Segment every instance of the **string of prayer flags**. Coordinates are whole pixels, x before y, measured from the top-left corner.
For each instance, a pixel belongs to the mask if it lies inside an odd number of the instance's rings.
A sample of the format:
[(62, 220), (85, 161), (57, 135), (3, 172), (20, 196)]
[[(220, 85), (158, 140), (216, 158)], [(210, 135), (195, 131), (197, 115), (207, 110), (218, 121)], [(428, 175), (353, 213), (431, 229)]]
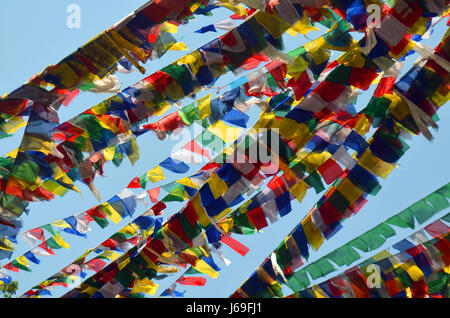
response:
[[(297, 248), (286, 251), (290, 256), (285, 257), (282, 262), (278, 261), (279, 265), (284, 269), (288, 279), (288, 286), (295, 291), (305, 288), (309, 282), (306, 273), (311, 273), (315, 270), (314, 279), (324, 276), (337, 269), (333, 266), (323, 267), (322, 263), (331, 261), (340, 266), (349, 265), (361, 258), (360, 254), (356, 252), (355, 248), (364, 252), (373, 251), (380, 247), (389, 238), (395, 235), (395, 230), (390, 226), (393, 225), (403, 228), (408, 227), (408, 224), (401, 220), (412, 219), (411, 228), (415, 230), (414, 219), (414, 210), (410, 209), (420, 204), (424, 204), (431, 212), (426, 218), (418, 217), (421, 225), (441, 211), (446, 209), (449, 205), (448, 189), (450, 185), (447, 184), (413, 205), (388, 219), (371, 230), (356, 238), (315, 262), (311, 263), (297, 272), (295, 269), (303, 265), (309, 259), (308, 246), (308, 241), (312, 245), (314, 241), (313, 236), (309, 234), (311, 230), (305, 226), (310, 218), (302, 221), (302, 226), (299, 226), (284, 240), (293, 242)], [(250, 290), (254, 290), (254, 287), (246, 288), (252, 282), (250, 278), (233, 295), (237, 297), (253, 297), (260, 293), (270, 293), (270, 288), (260, 287), (257, 294), (250, 293)], [(442, 198), (443, 204), (433, 209), (428, 200), (437, 200), (434, 198)], [(282, 243), (275, 252), (276, 254), (281, 253), (285, 247)], [(265, 264), (270, 261), (265, 261), (260, 267), (264, 268)], [(441, 227), (445, 232), (449, 227)], [(295, 254), (298, 259), (293, 259)], [(257, 275), (257, 270), (253, 275)], [(277, 280), (275, 276), (272, 279)]]

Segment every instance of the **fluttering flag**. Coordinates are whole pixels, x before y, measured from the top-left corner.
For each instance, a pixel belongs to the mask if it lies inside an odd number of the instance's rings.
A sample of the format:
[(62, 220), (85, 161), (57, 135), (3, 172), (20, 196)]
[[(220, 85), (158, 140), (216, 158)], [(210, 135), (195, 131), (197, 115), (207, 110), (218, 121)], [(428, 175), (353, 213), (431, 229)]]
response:
[(234, 250), (241, 255), (244, 256), (248, 253), (249, 250), (250, 249), (236, 240), (227, 235), (223, 235), (221, 239), (222, 242)]
[(147, 176), (152, 183), (156, 183), (157, 182), (160, 180), (165, 180), (165, 176), (159, 164), (158, 166), (157, 166), (151, 170), (150, 169), (147, 173)]
[(201, 33), (202, 34), (208, 32), (217, 32), (216, 28), (215, 28), (214, 24), (210, 24), (212, 25), (208, 25), (199, 29), (194, 32), (199, 33)]
[(213, 262), (212, 257), (208, 257), (210, 258), (203, 258), (197, 261), (194, 267), (196, 270), (211, 277), (212, 278), (216, 279), (218, 277), (220, 268)]
[(137, 188), (141, 188), (141, 184), (139, 178), (140, 177), (135, 177), (129, 184), (127, 187), (128, 188), (132, 188), (136, 189)]
[(185, 173), (189, 170), (189, 166), (187, 165), (183, 162), (179, 160), (169, 157), (158, 165), (172, 172), (179, 174)]
[(156, 203), (158, 202), (157, 198), (158, 199), (160, 192), (160, 187), (159, 187), (148, 190), (148, 192), (149, 196), (152, 203)]
[(205, 286), (206, 282), (206, 278), (202, 277), (186, 277), (182, 275), (181, 277), (176, 280), (176, 283), (183, 285), (194, 286)]
[(181, 42), (178, 42), (176, 43), (171, 46), (170, 46), (169, 50), (179, 51), (188, 50), (190, 49), (186, 46), (187, 45)]

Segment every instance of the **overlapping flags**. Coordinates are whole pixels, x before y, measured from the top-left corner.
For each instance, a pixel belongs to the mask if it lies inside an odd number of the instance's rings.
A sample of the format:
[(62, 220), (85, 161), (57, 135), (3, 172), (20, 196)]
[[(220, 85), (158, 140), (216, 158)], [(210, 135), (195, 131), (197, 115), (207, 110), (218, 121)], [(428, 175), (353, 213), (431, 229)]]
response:
[[(425, 228), (434, 239), (410, 246), (408, 241), (399, 242), (397, 247), (409, 246), (394, 257), (403, 259), (394, 264), (390, 255), (377, 255), (374, 264), (383, 267), (382, 288), (375, 291), (360, 286), (368, 277), (359, 266), (328, 282), (308, 288), (307, 276), (318, 278), (335, 270), (327, 258), (296, 272), (321, 245), (342, 227), (343, 221), (360, 210), (370, 196), (378, 193), (381, 188), (378, 178), (387, 178), (409, 146), (400, 136), (421, 133), (428, 139), (432, 138), (429, 127), (436, 128), (436, 112), (448, 99), (447, 79), (449, 67), (448, 32), (433, 53), (419, 42), (432, 26), (431, 18), (446, 15), (443, 3), (399, 0), (389, 5), (380, 2), (382, 13), (380, 28), (372, 29), (367, 23), (367, 1), (274, 1), (216, 1), (212, 7), (200, 1), (187, 1), (166, 9), (171, 1), (153, 1), (122, 24), (98, 37), (115, 58), (107, 59), (103, 53), (89, 61), (87, 46), (76, 58), (88, 71), (81, 82), (67, 67), (76, 67), (70, 59), (47, 71), (39, 81), (17, 91), (2, 101), (7, 109), (13, 109), (10, 125), (23, 125), (21, 112), (30, 107), (29, 120), (21, 146), (2, 161), (2, 224), (5, 236), (0, 246), (8, 257), (21, 224), (16, 220), (31, 200), (49, 200), (71, 189), (77, 191), (73, 181), (82, 180), (100, 200), (100, 193), (93, 184), (96, 174), (102, 174), (104, 161), (112, 161), (117, 167), (126, 155), (133, 164), (140, 156), (135, 136), (153, 130), (160, 139), (201, 119), (204, 132), (155, 167), (130, 182), (127, 190), (145, 188), (148, 181), (155, 183), (166, 178), (165, 171), (184, 175), (191, 164), (206, 158), (211, 161), (195, 175), (145, 191), (153, 204), (150, 215), (159, 215), (169, 201), (187, 202), (179, 212), (160, 224), (148, 215), (141, 216), (96, 248), (101, 254), (87, 261), (88, 251), (59, 273), (27, 292), (28, 298), (49, 295), (53, 286), (71, 286), (78, 278), (85, 279), (87, 268), (96, 273), (63, 297), (142, 297), (156, 294), (158, 273), (173, 274), (181, 267), (191, 266), (160, 296), (183, 297), (177, 285), (205, 286), (204, 274), (217, 279), (220, 268), (214, 262), (211, 252), (230, 265), (219, 250), (222, 243), (244, 256), (249, 249), (231, 237), (229, 233), (243, 234), (264, 228), (292, 211), (290, 200), (302, 201), (309, 188), (319, 193), (330, 187), (302, 221), (232, 297), (283, 297), (280, 286), (285, 283), (296, 292), (292, 297), (424, 297), (445, 297), (447, 256), (445, 252), (448, 230), (445, 217)], [(196, 33), (214, 32), (221, 28), (228, 31), (223, 35), (65, 123), (59, 124), (57, 109), (76, 95), (75, 89), (114, 91), (116, 83), (111, 75), (117, 63), (129, 69), (130, 63), (143, 72), (140, 63), (168, 49), (185, 49), (182, 43), (170, 42), (170, 34), (175, 33), (179, 22), (197, 10), (200, 15), (208, 12), (216, 5), (226, 7), (236, 13), (229, 18), (201, 28)], [(85, 238), (89, 222), (95, 221), (103, 228), (107, 218), (117, 224), (124, 216), (133, 216), (137, 200), (121, 193), (87, 212), (82, 218), (74, 216), (30, 231), (23, 236), (39, 246), (3, 266), (10, 271), (29, 270), (30, 262), (39, 263), (38, 255), (52, 254), (54, 248), (69, 247), (60, 234), (64, 232)], [(448, 207), (448, 188), (443, 188), (360, 237), (334, 251), (331, 256), (335, 263), (349, 265), (358, 259), (356, 249), (366, 252), (374, 250), (396, 234), (391, 225), (414, 228), (414, 218), (423, 225), (439, 210)], [(174, 103), (213, 85), (219, 77), (229, 71), (251, 70), (266, 62), (265, 66), (230, 84), (231, 89), (217, 98), (207, 95), (153, 123), (142, 123), (152, 116), (160, 116)], [(283, 53), (282, 34), (308, 34), (317, 22), (329, 28), (327, 33), (288, 54)], [(248, 152), (254, 144), (270, 152), (276, 163), (262, 162), (261, 153), (255, 162), (217, 161), (226, 158), (252, 158)], [(357, 113), (353, 106), (356, 95), (377, 83), (377, 87), (368, 107)], [(413, 50), (417, 51), (423, 59), (397, 81), (400, 63)], [(241, 135), (249, 119), (245, 113), (254, 103), (263, 110), (253, 129)], [(262, 143), (258, 137), (264, 129), (275, 133), (276, 139)], [(49, 93), (35, 86), (51, 82), (59, 88)], [(357, 43), (348, 33), (354, 30), (365, 31), (365, 36)], [(345, 52), (337, 60), (329, 62), (330, 50)], [(15, 128), (2, 122), (5, 131), (14, 132)], [(136, 38), (124, 38), (124, 27)], [(10, 282), (10, 277), (0, 274), (2, 283)], [(169, 193), (158, 201), (161, 188)], [(377, 128), (370, 138), (366, 136), (372, 126)], [(244, 20), (236, 28), (233, 20)], [(45, 240), (44, 230), (52, 236)], [(148, 42), (151, 49), (141, 47)]]

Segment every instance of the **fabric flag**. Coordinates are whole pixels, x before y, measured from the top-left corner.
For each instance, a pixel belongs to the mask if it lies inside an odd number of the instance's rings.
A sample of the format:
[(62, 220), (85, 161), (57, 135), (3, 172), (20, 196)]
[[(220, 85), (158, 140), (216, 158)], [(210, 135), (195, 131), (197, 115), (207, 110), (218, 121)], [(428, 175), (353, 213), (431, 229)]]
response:
[(59, 249), (63, 247), (63, 248), (70, 249), (70, 245), (64, 241), (60, 234), (58, 233), (55, 234), (55, 235), (48, 240), (46, 241), (47, 245), (51, 248)]
[(156, 203), (158, 202), (157, 198), (158, 199), (160, 192), (160, 187), (159, 187), (152, 189), (148, 190), (148, 192), (150, 199), (152, 203)]
[(154, 284), (152, 281), (147, 278), (143, 278), (145, 279), (139, 279), (135, 281), (132, 289), (131, 292), (132, 296), (134, 294), (144, 293), (153, 296), (155, 295), (157, 290), (159, 286), (158, 284)]
[(189, 169), (189, 166), (185, 164), (185, 163), (181, 161), (176, 159), (173, 159), (170, 157), (168, 158), (159, 164), (162, 167), (168, 170), (178, 174), (186, 173)]
[(211, 160), (211, 156), (209, 151), (207, 149), (203, 149), (193, 138), (189, 143), (182, 148), (205, 157), (210, 160)]
[(183, 148), (170, 155), (172, 159), (187, 163), (196, 163), (198, 164), (203, 162), (203, 157), (200, 155), (196, 153), (190, 151), (184, 148)]
[(128, 188), (132, 188), (136, 189), (137, 188), (141, 188), (141, 185), (139, 177), (135, 177), (129, 184), (127, 187)]
[(36, 228), (20, 234), (19, 233), (19, 237), (20, 237), (31, 246), (33, 247), (38, 243), (40, 243), (45, 242), (45, 238), (43, 230), (40, 228)]
[(181, 277), (177, 279), (176, 283), (183, 285), (194, 286), (205, 286), (206, 282), (206, 278), (202, 277), (186, 277), (182, 275)]
[(31, 272), (31, 268), (30, 270), (29, 265), (27, 258), (23, 255), (22, 255), (11, 262), (11, 265), (18, 268), (26, 271)]
[(240, 128), (231, 127), (226, 125), (223, 121), (219, 120), (210, 126), (207, 130), (217, 136), (225, 142), (228, 143), (228, 142), (232, 142), (236, 140), (240, 134), (241, 130)]
[(189, 50), (187, 46), (182, 42), (178, 42), (176, 43), (171, 46), (170, 46), (169, 50), (181, 51), (185, 50)]
[(221, 241), (228, 246), (241, 255), (244, 256), (248, 253), (249, 249), (249, 248), (245, 246), (236, 240), (227, 235), (223, 235), (225, 236), (222, 236)]
[(211, 115), (212, 111), (211, 110), (211, 102), (212, 94), (209, 94), (197, 100), (198, 116), (200, 120), (201, 120)]
[(208, 32), (217, 32), (217, 31), (214, 25), (212, 24), (201, 28), (200, 29), (195, 31), (196, 33), (200, 33), (202, 34)]
[(220, 270), (214, 262), (213, 263), (212, 257), (207, 258), (199, 259), (193, 267), (198, 271), (207, 275), (215, 279), (217, 278), (219, 274), (218, 271)]
[(234, 28), (234, 22), (229, 18), (227, 18), (218, 22), (214, 23), (214, 25), (216, 28), (221, 29), (228, 31)]
[(36, 264), (39, 264), (40, 262), (40, 260), (31, 252), (33, 251), (29, 251), (24, 254), (24, 255), (27, 259)]
[(228, 112), (225, 115), (222, 119), (222, 120), (240, 127), (245, 128), (247, 127), (247, 123), (249, 119), (249, 116), (233, 108)]
[(104, 203), (98, 206), (98, 209), (103, 212), (106, 216), (116, 224), (121, 221), (122, 218), (118, 212), (107, 202)]
[(79, 223), (77, 219), (73, 216), (71, 216), (69, 217), (64, 219), (64, 221), (68, 223), (70, 226), (70, 228), (67, 228), (63, 230), (68, 233), (77, 235), (82, 237), (87, 238), (86, 232), (90, 229), (88, 228), (82, 224)]
[(159, 165), (157, 166), (151, 170), (150, 169), (147, 173), (147, 176), (152, 183), (155, 183), (159, 181), (160, 180), (165, 180), (165, 177), (163, 172), (160, 166)]

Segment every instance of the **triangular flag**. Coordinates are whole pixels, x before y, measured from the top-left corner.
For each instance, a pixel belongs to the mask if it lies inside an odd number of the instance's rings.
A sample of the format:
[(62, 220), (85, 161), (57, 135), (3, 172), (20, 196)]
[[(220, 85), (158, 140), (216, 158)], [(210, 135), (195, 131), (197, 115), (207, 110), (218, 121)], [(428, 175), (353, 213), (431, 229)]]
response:
[(152, 203), (156, 203), (160, 193), (160, 187), (156, 187), (158, 188), (151, 189), (147, 191), (149, 195), (150, 199)]
[(179, 42), (177, 43), (176, 43), (169, 48), (169, 50), (188, 50), (188, 47), (183, 42)]
[(165, 180), (165, 177), (163, 172), (160, 166), (159, 165), (154, 168), (150, 170), (147, 172), (147, 176), (152, 183), (155, 183), (159, 181), (160, 180)]
[(135, 177), (129, 184), (127, 187), (128, 188), (141, 188), (141, 185), (139, 177)]
[(183, 275), (175, 282), (182, 285), (195, 286), (204, 286), (206, 283), (206, 278), (202, 277), (184, 277)]

